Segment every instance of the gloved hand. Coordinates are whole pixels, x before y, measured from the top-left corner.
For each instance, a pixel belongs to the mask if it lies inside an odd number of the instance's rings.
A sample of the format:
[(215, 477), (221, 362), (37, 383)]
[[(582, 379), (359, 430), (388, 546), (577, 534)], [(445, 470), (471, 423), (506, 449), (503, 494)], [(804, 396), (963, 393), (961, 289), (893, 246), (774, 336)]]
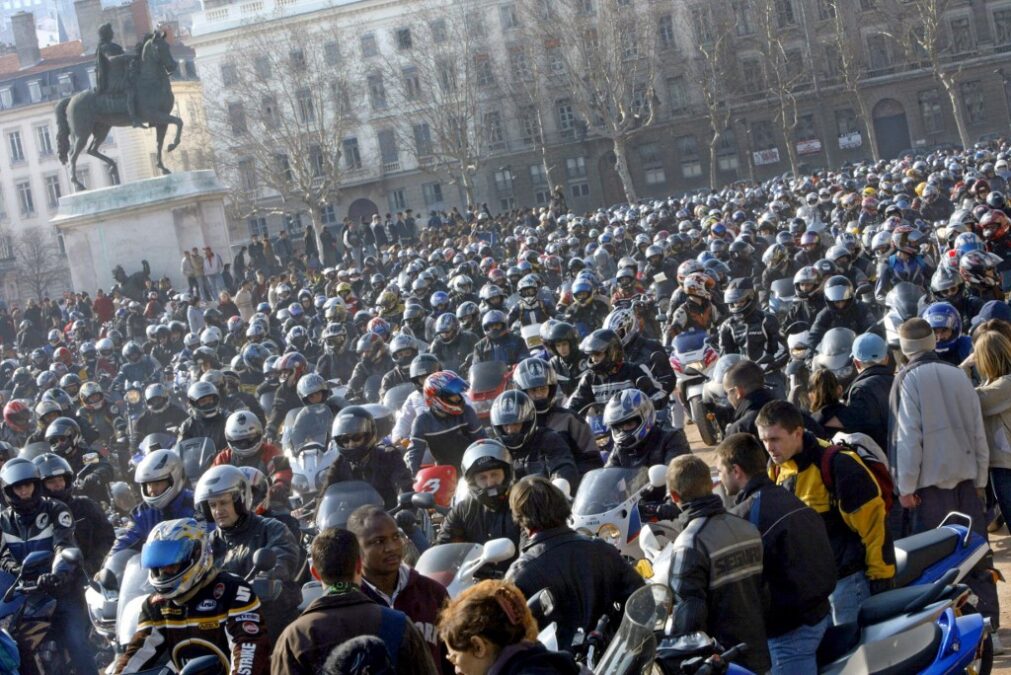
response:
[(58, 591), (64, 585), (65, 581), (64, 577), (62, 575), (54, 573), (44, 573), (38, 577), (37, 584), (40, 590), (50, 595)]
[(895, 588), (895, 583), (894, 578), (890, 578), (886, 579), (879, 579), (869, 580), (869, 585), (871, 594), (874, 595), (891, 590)]
[(272, 473), (289, 470), (291, 469), (289, 458), (280, 454), (271, 460), (271, 471), (268, 473)]

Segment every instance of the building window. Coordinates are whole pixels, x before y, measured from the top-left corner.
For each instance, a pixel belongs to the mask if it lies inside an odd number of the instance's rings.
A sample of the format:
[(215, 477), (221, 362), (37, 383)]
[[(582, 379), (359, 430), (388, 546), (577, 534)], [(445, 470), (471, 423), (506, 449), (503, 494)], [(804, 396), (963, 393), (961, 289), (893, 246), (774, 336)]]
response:
[(860, 131), (855, 111), (851, 108), (840, 109), (835, 111), (835, 119), (838, 136), (845, 136)]
[(399, 170), (399, 154), (394, 131), (390, 129), (384, 129), (377, 132), (377, 137), (379, 145), (382, 167), (384, 172)]
[(48, 125), (40, 125), (35, 128), (37, 144), (40, 156), (50, 156), (54, 154), (52, 144), (50, 130)]
[(402, 69), (402, 78), (404, 90), (404, 96), (406, 100), (413, 101), (421, 99), (421, 86), (417, 68), (413, 66), (409, 66)]
[(963, 82), (960, 86), (962, 99), (968, 123), (975, 125), (981, 124), (984, 120), (984, 94), (981, 80)]
[(639, 146), (637, 150), (638, 154), (643, 165), (647, 167), (656, 166), (662, 164), (658, 143), (646, 143)]
[(794, 133), (797, 141), (806, 141), (818, 138), (813, 113), (808, 113), (798, 116), (797, 123)]
[(793, 0), (775, 0), (776, 20), (779, 28), (785, 28), (794, 25), (796, 22), (793, 4)]
[(581, 16), (593, 16), (595, 12), (594, 0), (577, 0), (576, 7), (577, 14)]
[(752, 24), (752, 10), (748, 0), (735, 0), (732, 5), (735, 23), (736, 34), (740, 36), (749, 35), (754, 32)]
[(18, 197), (21, 215), (24, 217), (30, 217), (35, 215), (35, 207), (30, 182), (24, 181), (16, 184), (16, 190)]
[(21, 136), (19, 131), (12, 131), (8, 133), (8, 143), (10, 151), (11, 163), (23, 162), (25, 158)]
[(510, 168), (506, 167), (494, 172), (494, 179), (496, 190), (499, 195), (505, 195), (512, 194), (513, 190), (514, 177)]
[(337, 210), (334, 204), (327, 203), (322, 206), (320, 210), (320, 218), (323, 225), (337, 225), (339, 221), (337, 214)]
[(228, 117), (233, 135), (240, 135), (247, 132), (247, 127), (243, 104), (242, 102), (230, 102), (228, 105)]
[(504, 130), (500, 112), (496, 111), (492, 111), (484, 114), (484, 129), (486, 140), (490, 150), (494, 151), (503, 149), (505, 146)]
[(702, 7), (697, 7), (691, 10), (691, 17), (693, 29), (697, 40), (703, 44), (707, 44), (713, 41), (712, 30), (712, 25), (710, 9), (707, 5)]
[(776, 147), (776, 141), (771, 120), (760, 120), (752, 123), (751, 130), (752, 149), (757, 151), (771, 149)]
[(465, 17), (465, 26), (468, 34), (474, 38), (482, 38), (487, 37), (487, 28), (483, 17), (479, 11), (473, 11), (467, 13)]
[(429, 23), (432, 40), (434, 43), (438, 44), (446, 42), (448, 38), (446, 21), (443, 19), (436, 19)]
[(686, 178), (695, 178), (702, 175), (702, 166), (700, 158), (697, 139), (693, 136), (689, 135), (684, 135), (675, 138), (675, 151), (681, 163), (682, 171), (682, 175)]
[(357, 170), (362, 168), (362, 163), (359, 146), (358, 139), (353, 137), (345, 139), (342, 143), (346, 170)]
[(891, 61), (888, 49), (887, 37), (880, 34), (875, 34), (867, 37), (867, 43), (871, 69), (876, 70), (888, 68), (891, 65)]
[(417, 158), (430, 157), (433, 153), (433, 145), (429, 123), (419, 123), (412, 126), (415, 145), (415, 152)]
[(509, 211), (513, 210), (516, 206), (516, 201), (515, 197), (510, 196), (508, 197), (500, 198), (499, 203), (499, 207), (500, 211)]
[(387, 107), (387, 103), (382, 74), (375, 73), (369, 75), (367, 79), (370, 102), (373, 111), (385, 110)]
[(439, 60), (436, 64), (439, 84), (443, 93), (448, 94), (456, 91), (457, 85), (455, 64), (453, 60), (448, 58), (444, 58)]
[(729, 128), (722, 132), (717, 145), (716, 152), (717, 166), (720, 171), (727, 172), (734, 172), (738, 169), (739, 163), (738, 150), (736, 138), (733, 129)]
[(261, 104), (262, 122), (267, 129), (276, 129), (280, 124), (280, 116), (277, 103), (276, 98), (273, 94), (266, 94), (261, 99)]
[(62, 191), (58, 174), (51, 174), (44, 178), (46, 190), (47, 200), (49, 208), (53, 209), (57, 208), (59, 204), (59, 200), (62, 195)]
[(534, 201), (537, 206), (546, 205), (550, 202), (551, 196), (551, 192), (546, 188), (541, 189), (534, 190)]
[(238, 161), (237, 166), (240, 181), (241, 189), (248, 192), (256, 191), (257, 186), (257, 181), (255, 169), (255, 161), (251, 158), (244, 158)]
[(668, 77), (666, 83), (668, 94), (668, 103), (673, 115), (683, 111), (688, 107), (688, 100), (685, 80), (684, 76)]
[(373, 33), (368, 33), (361, 36), (360, 41), (362, 56), (365, 58), (370, 58), (378, 55), (378, 47), (376, 37)]
[(389, 207), (391, 212), (404, 211), (407, 207), (407, 203), (404, 189), (397, 189), (391, 191), (388, 196)]
[(321, 179), (325, 174), (326, 164), (323, 151), (321, 146), (317, 144), (313, 144), (309, 149), (308, 155), (313, 178), (317, 178)]
[(293, 179), (293, 174), (289, 158), (286, 153), (279, 153), (274, 156), (276, 174), (283, 182), (291, 182)]
[(271, 61), (269, 56), (261, 54), (254, 58), (253, 66), (255, 75), (260, 79), (265, 80), (269, 79), (271, 77), (272, 67)]
[(528, 57), (525, 48), (518, 46), (509, 47), (508, 54), (510, 69), (514, 77), (520, 79), (527, 79), (531, 77), (531, 71)]
[(252, 217), (247, 220), (247, 223), (250, 236), (255, 236), (264, 237), (268, 236), (268, 228), (266, 218), (261, 216), (262, 217)]
[(0, 87), (0, 106), (4, 109), (10, 109), (13, 105), (13, 90), (11, 86), (7, 86), (3, 87)]
[(570, 193), (573, 198), (577, 198), (588, 197), (590, 193), (588, 183), (584, 182), (570, 184)]
[(918, 92), (918, 103), (923, 124), (925, 131), (929, 133), (943, 130), (943, 114), (938, 90), (935, 88)]
[(1011, 44), (1011, 8), (1006, 8), (995, 10), (993, 14), (995, 41), (997, 45), (1007, 45)]
[(764, 75), (760, 64), (757, 59), (741, 59), (741, 71), (743, 87), (746, 93), (756, 93), (765, 89), (764, 80)]
[(647, 185), (654, 186), (666, 184), (666, 177), (664, 167), (654, 167), (645, 169), (645, 181)]
[(548, 184), (548, 179), (544, 164), (535, 164), (529, 166), (529, 172), (531, 184), (536, 187), (547, 186)]
[(402, 51), (411, 49), (413, 45), (410, 28), (401, 28), (396, 30), (395, 37), (396, 35), (396, 42), (398, 50)]
[(443, 198), (441, 184), (436, 182), (422, 184), (423, 198), (426, 206), (431, 206), (440, 204), (443, 202)]
[(585, 158), (584, 156), (566, 158), (566, 176), (568, 180), (584, 178), (587, 176)]
[(532, 144), (541, 140), (541, 132), (539, 115), (537, 107), (533, 105), (521, 107), (519, 114), (519, 118), (522, 135), (522, 139), (525, 144)]
[(567, 98), (556, 103), (556, 108), (558, 127), (563, 137), (571, 139), (574, 135), (575, 123), (575, 117), (571, 102)]
[(550, 73), (556, 75), (564, 73), (565, 69), (564, 57), (560, 46), (556, 44), (546, 46), (546, 56)]
[(659, 46), (663, 49), (669, 49), (674, 47), (675, 39), (672, 14), (662, 14), (658, 19), (658, 30)]
[(284, 214), (284, 222), (285, 228), (289, 234), (299, 234), (303, 232), (305, 228), (302, 219), (302, 214), (300, 213), (288, 214)]
[(228, 63), (221, 65), (220, 72), (222, 86), (228, 87), (236, 85), (238, 82), (238, 72), (235, 64)]
[(520, 24), (515, 5), (511, 3), (499, 7), (501, 26), (503, 30), (508, 30), (517, 28)]
[(486, 53), (480, 53), (473, 56), (477, 84), (481, 87), (487, 87), (493, 85), (495, 81), (492, 65), (491, 57)]
[(68, 96), (72, 94), (75, 88), (74, 75), (73, 73), (64, 73), (59, 75), (58, 80), (58, 88), (60, 96)]
[(300, 48), (294, 48), (290, 50), (289, 55), (291, 68), (297, 72), (305, 69), (307, 64), (305, 56), (304, 50)]
[(297, 109), (299, 121), (304, 124), (312, 123), (315, 119), (314, 104), (311, 90), (307, 88), (302, 88), (296, 94)]
[(953, 53), (960, 54), (972, 51), (973, 47), (973, 41), (969, 17), (960, 17), (951, 20), (950, 24), (951, 34), (951, 45)]

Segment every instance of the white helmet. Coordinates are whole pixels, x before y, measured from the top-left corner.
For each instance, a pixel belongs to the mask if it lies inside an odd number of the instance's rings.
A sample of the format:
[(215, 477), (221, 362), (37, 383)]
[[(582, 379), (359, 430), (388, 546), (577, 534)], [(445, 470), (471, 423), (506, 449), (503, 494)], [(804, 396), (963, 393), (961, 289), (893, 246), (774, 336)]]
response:
[(201, 333), (199, 338), (201, 346), (215, 347), (221, 342), (221, 330), (215, 326), (211, 326), (204, 329)]
[(207, 503), (209, 499), (228, 494), (232, 494), (236, 512), (240, 517), (253, 512), (253, 500), (251, 486), (244, 472), (237, 467), (230, 465), (211, 466), (200, 478), (194, 491), (194, 505), (196, 510), (203, 513), (205, 521), (209, 523), (214, 522)]
[[(135, 472), (135, 481), (141, 488), (143, 501), (148, 505), (157, 509), (163, 509), (179, 495), (183, 488), (184, 482), (184, 474), (182, 460), (174, 450), (160, 449), (152, 452), (144, 457), (138, 465)], [(162, 493), (156, 496), (150, 495), (145, 486), (149, 482), (167, 480), (169, 485)]]
[(228, 416), (225, 426), (225, 438), (232, 452), (239, 457), (246, 458), (254, 456), (261, 448), (263, 441), (263, 427), (256, 415), (246, 410), (239, 410)]

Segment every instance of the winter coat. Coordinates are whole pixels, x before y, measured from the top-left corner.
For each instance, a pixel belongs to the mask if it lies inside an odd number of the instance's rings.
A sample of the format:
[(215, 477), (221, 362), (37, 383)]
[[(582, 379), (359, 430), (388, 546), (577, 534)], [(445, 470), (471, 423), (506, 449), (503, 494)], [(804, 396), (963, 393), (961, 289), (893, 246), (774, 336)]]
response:
[(1006, 375), (991, 382), (986, 383), (976, 388), (980, 401), (986, 435), (989, 446), (989, 468), (1011, 469), (1011, 375)]

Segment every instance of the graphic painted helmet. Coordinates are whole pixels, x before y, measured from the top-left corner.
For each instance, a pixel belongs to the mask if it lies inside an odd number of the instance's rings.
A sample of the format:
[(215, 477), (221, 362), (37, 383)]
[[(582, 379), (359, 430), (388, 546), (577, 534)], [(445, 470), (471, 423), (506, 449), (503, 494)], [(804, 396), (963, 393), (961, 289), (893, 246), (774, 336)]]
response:
[(432, 410), (447, 416), (458, 416), (463, 414), (466, 404), (463, 396), (469, 387), (468, 383), (454, 372), (445, 370), (434, 373), (427, 378), (423, 387), (423, 393), (426, 405)]
[(149, 569), (148, 580), (159, 596), (169, 599), (184, 595), (196, 587), (214, 568), (213, 559), (206, 528), (193, 517), (160, 522), (152, 529), (142, 550), (141, 559), (142, 568)]
[(605, 319), (603, 324), (603, 328), (615, 332), (621, 340), (623, 346), (627, 348), (637, 335), (639, 331), (639, 327), (638, 320), (633, 309), (628, 308), (618, 308), (611, 312)]
[[(533, 401), (537, 412), (546, 412), (553, 404), (557, 391), (558, 381), (556, 372), (549, 362), (536, 358), (531, 357), (523, 360), (518, 364), (513, 372), (513, 380), (517, 388), (528, 393)], [(548, 392), (545, 397), (535, 399), (529, 391), (546, 386)]]
[(633, 450), (640, 447), (655, 424), (655, 410), (652, 400), (641, 390), (632, 388), (613, 395), (604, 408), (603, 422), (609, 428), (616, 447), (623, 450)]

